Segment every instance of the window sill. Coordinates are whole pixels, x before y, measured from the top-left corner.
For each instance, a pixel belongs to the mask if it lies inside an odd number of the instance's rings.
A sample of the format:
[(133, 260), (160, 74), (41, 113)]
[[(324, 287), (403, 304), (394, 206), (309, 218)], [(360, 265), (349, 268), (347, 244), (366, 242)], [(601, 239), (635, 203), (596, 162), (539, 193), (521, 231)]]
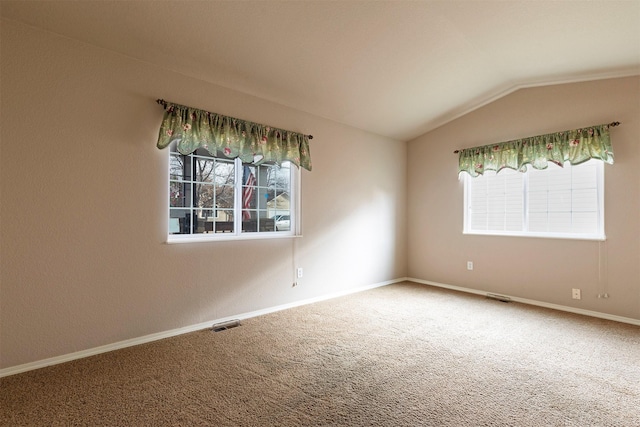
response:
[(575, 240), (598, 241), (606, 241), (606, 235), (577, 235), (565, 233), (538, 233), (504, 232), (497, 232), (493, 231), (489, 232), (477, 231), (463, 231), (463, 235), (493, 236), (502, 237), (515, 237), (538, 238), (552, 239)]
[(261, 240), (286, 239), (303, 237), (302, 235), (298, 235), (291, 233), (248, 233), (240, 235), (234, 235), (230, 234), (224, 235), (173, 235), (168, 237), (165, 243), (168, 244), (196, 243), (211, 242), (209, 243), (236, 241)]

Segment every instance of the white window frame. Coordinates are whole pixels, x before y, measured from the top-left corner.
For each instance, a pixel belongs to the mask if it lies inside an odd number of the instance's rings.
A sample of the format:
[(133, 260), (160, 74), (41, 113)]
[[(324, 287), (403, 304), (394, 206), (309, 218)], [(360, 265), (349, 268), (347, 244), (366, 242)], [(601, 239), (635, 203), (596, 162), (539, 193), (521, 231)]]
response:
[[(290, 227), (288, 231), (266, 231), (242, 232), (242, 195), (243, 163), (239, 158), (231, 159), (223, 157), (217, 157), (234, 162), (234, 217), (234, 231), (221, 233), (175, 234), (171, 234), (170, 213), (171, 208), (169, 204), (171, 175), (167, 172), (166, 187), (167, 199), (165, 204), (167, 221), (166, 232), (167, 238), (166, 243), (216, 242), (226, 241), (274, 239), (301, 237), (301, 218), (300, 187), (301, 175), (300, 168), (290, 163), (290, 187), (289, 191), (290, 201)], [(171, 158), (171, 151), (167, 149), (167, 164), (166, 169), (169, 173)], [(186, 156), (191, 159), (191, 154)]]
[[(522, 211), (522, 230), (518, 231), (496, 230), (481, 230), (472, 228), (473, 207), (471, 205), (471, 186), (473, 178), (467, 173), (461, 173), (464, 184), (464, 197), (463, 234), (472, 235), (504, 236), (569, 239), (602, 241), (606, 240), (604, 225), (604, 162), (597, 160), (591, 160), (582, 164), (591, 164), (595, 165), (596, 196), (597, 200), (597, 230), (591, 233), (539, 231), (529, 231), (529, 173), (531, 169), (524, 173), (518, 172), (513, 172), (522, 175), (523, 208)], [(571, 165), (567, 162), (563, 168), (576, 168), (582, 165)], [(556, 165), (550, 164), (549, 168), (559, 167)], [(537, 173), (548, 171), (551, 169), (537, 171)], [(504, 173), (507, 170), (502, 170), (500, 174)], [(494, 173), (496, 172), (490, 171), (485, 173)]]

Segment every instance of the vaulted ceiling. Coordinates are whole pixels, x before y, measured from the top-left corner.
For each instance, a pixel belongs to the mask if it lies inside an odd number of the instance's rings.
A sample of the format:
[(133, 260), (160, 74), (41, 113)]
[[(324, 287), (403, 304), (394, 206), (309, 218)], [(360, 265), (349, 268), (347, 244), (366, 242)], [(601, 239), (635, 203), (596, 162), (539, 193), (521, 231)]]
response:
[(399, 140), (409, 140), (521, 87), (640, 74), (640, 0), (616, 1), (242, 1), (0, 1), (1, 16), (171, 69), (183, 74)]

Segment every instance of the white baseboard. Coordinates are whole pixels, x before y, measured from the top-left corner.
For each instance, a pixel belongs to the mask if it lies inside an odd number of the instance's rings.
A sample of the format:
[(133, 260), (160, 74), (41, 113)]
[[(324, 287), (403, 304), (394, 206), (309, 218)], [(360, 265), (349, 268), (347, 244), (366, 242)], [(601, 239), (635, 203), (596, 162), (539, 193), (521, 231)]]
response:
[[(510, 298), (511, 301), (563, 311), (609, 320), (640, 326), (640, 319), (631, 318), (604, 313), (588, 310), (544, 302), (516, 297), (508, 295), (503, 295)], [(405, 280), (427, 285), (449, 289), (464, 292), (485, 296), (491, 292), (474, 289), (456, 286), (430, 281), (413, 278), (410, 277)]]
[(316, 297), (254, 311), (212, 320), (197, 324), (135, 338), (59, 356), (6, 368), (0, 370), (0, 378), (32, 370), (63, 363), (112, 351), (192, 332), (212, 327), (215, 324), (235, 320), (242, 320), (296, 307), (339, 297), (408, 280), (406, 277), (363, 286)]
[[(407, 281), (469, 293), (486, 296), (488, 292), (480, 290), (451, 285), (408, 277), (404, 277), (392, 280), (359, 287), (285, 304), (222, 318), (184, 327), (131, 339), (55, 357), (2, 369), (0, 369), (0, 378), (24, 372), (71, 361), (120, 349), (209, 328), (218, 323), (234, 320), (242, 320), (296, 307), (314, 303), (397, 283)], [(512, 301), (609, 320), (640, 326), (640, 320), (598, 312), (505, 295), (509, 297)]]

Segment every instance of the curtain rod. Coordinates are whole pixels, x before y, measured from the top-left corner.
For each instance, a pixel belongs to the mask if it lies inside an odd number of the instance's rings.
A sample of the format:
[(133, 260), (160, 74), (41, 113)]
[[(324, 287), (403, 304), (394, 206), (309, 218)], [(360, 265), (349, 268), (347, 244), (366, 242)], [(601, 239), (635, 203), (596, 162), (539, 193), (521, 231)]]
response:
[[(609, 124), (607, 125), (610, 127), (615, 127), (620, 125), (621, 123), (617, 121), (616, 121)], [(458, 149), (453, 152), (454, 154), (458, 154), (463, 149)]]
[[(157, 99), (156, 102), (161, 105), (166, 109), (167, 105), (170, 104), (174, 104), (169, 102), (168, 102), (163, 99)], [(311, 135), (305, 135), (307, 136), (309, 140), (313, 139), (313, 136)], [(246, 120), (238, 119), (235, 120), (245, 121), (246, 123)], [(287, 132), (295, 133), (297, 132), (288, 131)], [(188, 108), (192, 108), (192, 107), (186, 107)], [(220, 116), (223, 116), (219, 114), (217, 114)], [(232, 117), (230, 117), (233, 119), (236, 119)], [(173, 105), (177, 105), (179, 104), (175, 104)], [(193, 109), (197, 109), (195, 108), (193, 108)], [(229, 117), (231, 116), (226, 116)]]

